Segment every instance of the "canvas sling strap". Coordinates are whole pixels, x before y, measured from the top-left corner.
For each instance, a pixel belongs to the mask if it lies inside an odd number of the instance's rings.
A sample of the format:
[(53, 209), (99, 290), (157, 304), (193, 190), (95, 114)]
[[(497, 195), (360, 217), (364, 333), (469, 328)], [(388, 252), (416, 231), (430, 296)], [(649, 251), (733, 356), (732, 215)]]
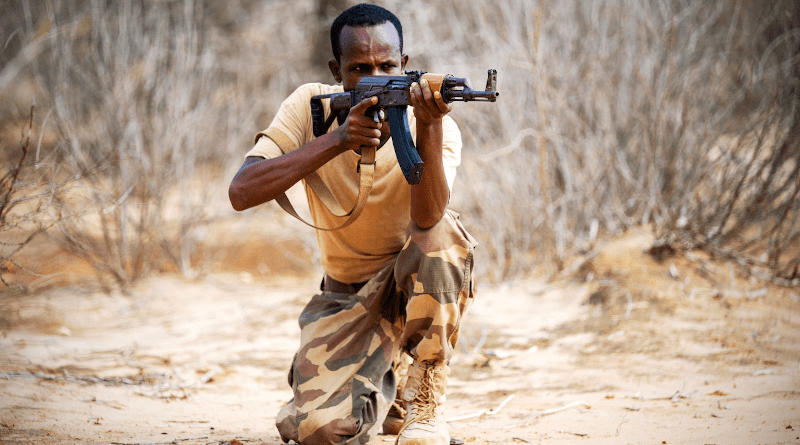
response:
[[(361, 148), (361, 157), (359, 163), (359, 190), (357, 200), (353, 207), (350, 211), (345, 211), (334, 195), (316, 172), (312, 172), (303, 179), (330, 213), (338, 217), (348, 217), (341, 224), (335, 227), (318, 227), (302, 218), (294, 208), (285, 193), (276, 198), (276, 202), (288, 213), (307, 225), (318, 230), (329, 231), (340, 229), (349, 225), (358, 218), (365, 206), (373, 186), (375, 169), (375, 157), (376, 151), (375, 147)], [(284, 154), (288, 153), (294, 145), (290, 139), (281, 131), (275, 128), (269, 128), (258, 135), (265, 135), (275, 142)]]

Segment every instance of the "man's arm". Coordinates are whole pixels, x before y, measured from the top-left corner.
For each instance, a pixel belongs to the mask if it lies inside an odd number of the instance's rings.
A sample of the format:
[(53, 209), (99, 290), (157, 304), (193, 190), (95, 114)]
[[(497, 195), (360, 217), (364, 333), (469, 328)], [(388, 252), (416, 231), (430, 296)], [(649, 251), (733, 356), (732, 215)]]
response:
[(363, 146), (376, 146), (380, 145), (381, 125), (365, 115), (367, 108), (377, 102), (377, 98), (373, 97), (364, 100), (352, 109), (343, 125), (331, 132), (313, 140), (299, 149), (272, 159), (265, 159), (257, 157), (248, 157), (239, 172), (235, 175), (229, 188), (229, 198), (234, 209), (241, 211), (275, 199), (303, 178), (340, 154), (349, 150), (356, 150)]
[(443, 217), (450, 193), (445, 174), (442, 158), (443, 131), (442, 120), (451, 109), (449, 105), (444, 102), (439, 91), (432, 92), (427, 82), (423, 79), (420, 84), (413, 85), (411, 89), (411, 102), (416, 117), (417, 147), (425, 166), (425, 170), (419, 183), (411, 186), (411, 203), (410, 214), (413, 221), (422, 228), (429, 228), (434, 225)]

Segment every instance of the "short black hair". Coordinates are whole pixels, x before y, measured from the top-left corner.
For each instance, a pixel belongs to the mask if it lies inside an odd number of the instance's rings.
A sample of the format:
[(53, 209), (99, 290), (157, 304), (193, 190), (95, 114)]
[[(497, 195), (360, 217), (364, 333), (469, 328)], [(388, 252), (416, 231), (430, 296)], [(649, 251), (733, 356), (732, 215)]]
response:
[(340, 61), (341, 52), (340, 41), (340, 35), (344, 26), (357, 27), (363, 27), (377, 25), (388, 22), (392, 23), (396, 29), (399, 37), (401, 55), (403, 50), (403, 36), (401, 23), (395, 15), (386, 9), (376, 5), (362, 3), (347, 9), (336, 18), (331, 26), (331, 43), (334, 56), (337, 61)]

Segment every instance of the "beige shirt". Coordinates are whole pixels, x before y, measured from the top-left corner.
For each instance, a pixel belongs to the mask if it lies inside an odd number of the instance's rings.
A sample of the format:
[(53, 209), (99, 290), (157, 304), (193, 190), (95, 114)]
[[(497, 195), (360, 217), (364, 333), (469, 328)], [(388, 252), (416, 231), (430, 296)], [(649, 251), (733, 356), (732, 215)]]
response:
[[(366, 205), (360, 216), (347, 227), (332, 231), (316, 230), (321, 256), (321, 264), (326, 274), (343, 283), (357, 283), (367, 281), (387, 265), (391, 264), (404, 245), (407, 227), (410, 222), (410, 186), (406, 181), (399, 166), (391, 138), (385, 145), (377, 151), (374, 184)], [(282, 103), (269, 128), (278, 128), (288, 137), (293, 146), (286, 148), (287, 152), (300, 148), (314, 139), (310, 109), (310, 98), (315, 95), (342, 92), (343, 87), (314, 83), (301, 86)], [(336, 157), (316, 171), (345, 210), (352, 208), (357, 199), (359, 188), (359, 175), (357, 171), (359, 155), (350, 150)], [(443, 163), (448, 186), (452, 188), (460, 158), (462, 145), (460, 131), (451, 117), (447, 116), (443, 119)], [(345, 219), (331, 214), (304, 181), (306, 195), (314, 224), (321, 227), (335, 227)], [(284, 154), (275, 142), (259, 132), (255, 146), (245, 155), (275, 158)], [(413, 110), (410, 106), (408, 110), (410, 132), (416, 143), (416, 124)], [(323, 100), (325, 115), (329, 114), (327, 100)], [(329, 131), (339, 127), (335, 121)]]

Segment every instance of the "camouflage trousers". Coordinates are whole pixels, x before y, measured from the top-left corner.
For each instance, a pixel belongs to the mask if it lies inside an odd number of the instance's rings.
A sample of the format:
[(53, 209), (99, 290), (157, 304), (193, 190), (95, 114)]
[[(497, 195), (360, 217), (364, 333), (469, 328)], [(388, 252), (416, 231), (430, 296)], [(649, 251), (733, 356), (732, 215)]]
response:
[(418, 360), (440, 364), (449, 362), (458, 337), (460, 321), (471, 301), (475, 290), (473, 274), (473, 252), (476, 242), (461, 225), (455, 212), (448, 211), (434, 227), (424, 230), (411, 223), (406, 244), (392, 265), (385, 268), (354, 293), (323, 292), (313, 297), (300, 315), (301, 345), (295, 356), (288, 378), (295, 397), (280, 410), (275, 422), (284, 442), (292, 440), (305, 445), (363, 444), (378, 433), (396, 395), (398, 378), (394, 368), (405, 353)]

